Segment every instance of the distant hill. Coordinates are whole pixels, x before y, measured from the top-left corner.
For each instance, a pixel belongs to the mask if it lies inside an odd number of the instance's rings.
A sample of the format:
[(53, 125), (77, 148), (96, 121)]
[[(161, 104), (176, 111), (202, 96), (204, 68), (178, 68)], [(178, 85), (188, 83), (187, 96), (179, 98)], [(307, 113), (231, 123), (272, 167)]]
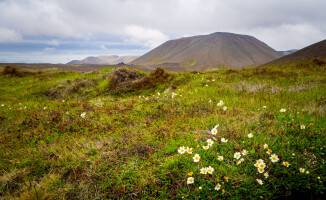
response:
[(305, 59), (326, 59), (326, 40), (324, 40), (306, 47), (297, 51), (293, 53), (270, 62), (265, 65), (268, 65), (279, 64), (292, 62), (299, 61)]
[(299, 49), (290, 49), (292, 50), (282, 51), (278, 51), (281, 55), (286, 56), (284, 55), (288, 55), (297, 51)]
[(109, 55), (105, 56), (99, 56), (95, 57), (91, 56), (86, 58), (82, 60), (74, 60), (67, 63), (68, 64), (107, 64), (105, 65), (111, 64), (113, 65), (121, 63), (128, 63), (139, 57), (139, 56), (132, 55), (134, 56), (122, 56), (112, 55)]
[(139, 65), (160, 65), (188, 67), (196, 67), (200, 69), (202, 67), (218, 67), (222, 66), (239, 67), (262, 64), (281, 57), (279, 53), (264, 43), (251, 36), (230, 33), (218, 32), (208, 35), (202, 35), (177, 39), (168, 41), (142, 56), (131, 62), (132, 64)]

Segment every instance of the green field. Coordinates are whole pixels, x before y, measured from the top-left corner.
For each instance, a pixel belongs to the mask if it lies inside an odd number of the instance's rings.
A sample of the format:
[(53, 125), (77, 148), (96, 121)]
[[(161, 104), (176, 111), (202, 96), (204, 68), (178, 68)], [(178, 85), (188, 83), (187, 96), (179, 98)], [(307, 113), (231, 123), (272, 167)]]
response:
[[(214, 69), (204, 72), (184, 72), (180, 73), (164, 72), (159, 76), (138, 71), (142, 81), (128, 84), (123, 87), (115, 87), (112, 78), (115, 68), (104, 68), (91, 73), (83, 74), (75, 72), (27, 73), (20, 76), (16, 74), (0, 75), (0, 199), (272, 199), (321, 198), (325, 192), (326, 172), (325, 158), (326, 148), (326, 65), (307, 61), (303, 63), (234, 70), (226, 68)], [(182, 147), (191, 148), (193, 153), (183, 152)], [(209, 167), (215, 169), (210, 174), (204, 171)], [(199, 162), (194, 161), (195, 154), (200, 156)], [(259, 159), (264, 160), (260, 165), (256, 164)]]

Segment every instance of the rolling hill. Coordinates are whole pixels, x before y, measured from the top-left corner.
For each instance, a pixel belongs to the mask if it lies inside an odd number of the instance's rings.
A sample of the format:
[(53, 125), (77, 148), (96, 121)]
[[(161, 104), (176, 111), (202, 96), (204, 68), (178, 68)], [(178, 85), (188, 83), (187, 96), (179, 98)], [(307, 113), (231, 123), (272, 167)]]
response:
[(124, 63), (128, 63), (135, 59), (139, 57), (139, 56), (134, 55), (130, 56), (122, 56), (112, 55), (108, 55), (106, 56), (99, 56), (95, 57), (91, 56), (86, 58), (82, 60), (74, 60), (67, 63), (68, 64), (106, 64), (106, 65), (110, 64), (114, 65), (122, 62)]
[(202, 68), (227, 66), (239, 68), (251, 65), (259, 65), (281, 57), (279, 53), (264, 43), (253, 37), (252, 36), (221, 32), (217, 32), (207, 35), (202, 35), (177, 39), (168, 41), (142, 56), (131, 62), (132, 64), (139, 65), (150, 65), (192, 67)]
[(326, 40), (322, 40), (324, 41), (321, 41), (306, 47), (297, 51), (293, 53), (275, 60), (268, 63), (266, 64), (268, 65), (281, 64), (285, 63), (296, 62), (305, 59), (326, 59)]

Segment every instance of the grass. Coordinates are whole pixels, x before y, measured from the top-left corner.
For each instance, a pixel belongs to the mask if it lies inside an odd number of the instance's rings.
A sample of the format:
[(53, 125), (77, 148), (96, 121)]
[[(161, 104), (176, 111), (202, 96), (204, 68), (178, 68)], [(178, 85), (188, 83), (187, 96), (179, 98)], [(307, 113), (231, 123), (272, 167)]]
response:
[[(236, 70), (224, 68), (202, 72), (192, 72), (172, 73), (169, 79), (155, 83), (156, 78), (147, 79), (151, 87), (138, 85), (116, 91), (110, 91), (110, 78), (114, 68), (104, 68), (96, 72), (84, 74), (68, 72), (28, 74), (22, 77), (0, 75), (0, 199), (217, 199), (275, 199), (318, 198), (324, 196), (326, 175), (325, 158), (326, 138), (325, 134), (326, 120), (325, 116), (326, 102), (326, 76), (325, 65), (317, 65), (310, 61), (299, 64), (289, 64), (285, 66), (269, 66)], [(259, 173), (254, 165), (258, 159), (263, 159), (266, 165), (263, 173)], [(200, 169), (210, 166), (214, 168), (213, 174), (200, 174)], [(193, 153), (177, 153), (181, 146), (192, 148)], [(247, 150), (248, 154), (236, 159), (233, 154)], [(202, 148), (208, 144), (206, 139), (210, 139), (214, 142), (207, 151)], [(279, 162), (272, 162), (270, 158), (271, 154), (277, 154)], [(196, 153), (200, 155), (200, 162), (194, 162), (193, 158)], [(212, 136), (211, 131), (218, 123), (217, 134)], [(186, 184), (189, 177), (194, 177), (194, 183)], [(281, 164), (286, 160), (290, 163), (289, 168)], [(221, 99), (225, 102), (223, 106), (217, 106)], [(228, 139), (227, 143), (221, 142), (222, 138)], [(270, 155), (265, 152), (269, 149), (273, 150)], [(222, 187), (218, 190), (214, 189), (217, 184)], [(223, 156), (223, 160), (219, 161), (217, 156)], [(263, 180), (261, 186), (256, 179)], [(304, 168), (305, 172), (301, 173), (299, 168)], [(253, 134), (253, 138), (248, 138), (249, 133)], [(287, 112), (279, 112), (284, 107)], [(300, 125), (305, 125), (305, 129), (300, 129)], [(268, 149), (264, 149), (264, 144), (268, 144)], [(264, 172), (269, 173), (266, 179)], [(85, 111), (85, 117), (80, 116)]]

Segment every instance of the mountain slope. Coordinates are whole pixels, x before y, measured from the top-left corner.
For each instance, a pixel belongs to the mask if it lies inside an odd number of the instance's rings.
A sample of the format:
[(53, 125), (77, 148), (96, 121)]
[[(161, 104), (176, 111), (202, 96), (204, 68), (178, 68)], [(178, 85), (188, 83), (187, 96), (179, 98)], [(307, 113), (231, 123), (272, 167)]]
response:
[(217, 32), (209, 35), (204, 35), (182, 38), (168, 41), (144, 55), (131, 62), (137, 65), (146, 65), (173, 64), (181, 66), (214, 67), (223, 66), (241, 67), (251, 65), (259, 65), (278, 58), (282, 56), (279, 53), (262, 42), (251, 36), (228, 33)]
[(68, 64), (110, 64), (114, 65), (122, 62), (124, 63), (128, 63), (139, 57), (140, 56), (122, 56), (112, 55), (109, 55), (105, 56), (101, 56), (93, 57), (91, 56), (86, 58), (82, 60), (74, 60), (67, 63)]
[(306, 47), (295, 52), (286, 56), (280, 58), (276, 60), (269, 62), (268, 65), (279, 64), (291, 62), (299, 61), (303, 59), (316, 59), (314, 58), (321, 59), (326, 59), (326, 40), (322, 40), (324, 41), (321, 41)]

